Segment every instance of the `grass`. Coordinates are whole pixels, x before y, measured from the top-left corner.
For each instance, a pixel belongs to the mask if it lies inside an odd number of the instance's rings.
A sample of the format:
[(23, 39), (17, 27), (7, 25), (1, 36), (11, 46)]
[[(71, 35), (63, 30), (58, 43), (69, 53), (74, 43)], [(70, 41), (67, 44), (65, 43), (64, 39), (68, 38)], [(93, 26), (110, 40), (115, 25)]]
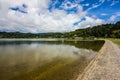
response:
[(119, 46), (120, 48), (120, 39), (116, 38), (98, 38), (98, 40), (109, 40), (113, 42)]
[(108, 39), (110, 40), (117, 44), (117, 46), (118, 44), (120, 48), (120, 39), (112, 38)]

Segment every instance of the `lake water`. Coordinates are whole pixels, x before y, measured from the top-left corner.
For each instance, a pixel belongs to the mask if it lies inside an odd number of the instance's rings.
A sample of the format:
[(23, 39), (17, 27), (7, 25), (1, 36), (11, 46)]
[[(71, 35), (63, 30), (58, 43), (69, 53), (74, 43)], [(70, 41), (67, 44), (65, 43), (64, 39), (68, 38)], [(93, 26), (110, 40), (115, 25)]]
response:
[(77, 79), (78, 74), (82, 73), (83, 71), (90, 61), (96, 54), (100, 49), (104, 43), (104, 41), (65, 41), (49, 40), (45, 40), (27, 39), (2, 39), (4, 40), (0, 40), (0, 80), (75, 80), (76, 77)]

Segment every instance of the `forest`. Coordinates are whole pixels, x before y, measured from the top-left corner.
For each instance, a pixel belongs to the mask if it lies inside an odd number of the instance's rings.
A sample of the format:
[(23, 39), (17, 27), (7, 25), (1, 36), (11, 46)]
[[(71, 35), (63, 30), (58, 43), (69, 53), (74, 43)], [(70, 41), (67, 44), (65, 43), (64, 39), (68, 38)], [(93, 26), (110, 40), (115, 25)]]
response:
[(94, 37), (101, 38), (99, 37), (106, 38), (120, 38), (120, 21), (119, 21), (114, 24), (105, 24), (92, 27), (82, 29), (78, 29), (74, 31), (63, 33), (55, 32), (57, 33), (35, 33), (37, 34), (33, 33), (27, 33), (13, 32), (0, 32), (0, 38), (67, 38), (82, 37)]

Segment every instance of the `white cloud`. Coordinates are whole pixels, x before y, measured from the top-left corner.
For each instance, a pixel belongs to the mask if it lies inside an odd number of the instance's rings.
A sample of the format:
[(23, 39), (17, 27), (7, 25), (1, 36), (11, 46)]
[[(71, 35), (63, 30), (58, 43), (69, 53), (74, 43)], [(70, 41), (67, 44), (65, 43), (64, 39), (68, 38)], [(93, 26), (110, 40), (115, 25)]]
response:
[(78, 24), (79, 28), (90, 27), (102, 24), (106, 23), (105, 22), (104, 20), (96, 18), (97, 19), (87, 16), (84, 18), (87, 19), (83, 21)]
[(109, 14), (103, 13), (100, 15), (105, 16)]
[(112, 21), (114, 21), (116, 17), (115, 15), (112, 15), (109, 20)]
[(61, 8), (62, 8), (66, 10), (74, 8), (78, 6), (78, 4), (73, 3), (67, 0), (66, 0), (62, 3)]
[(115, 4), (119, 3), (119, 0), (113, 0), (111, 4), (110, 5), (110, 6), (114, 6)]
[[(51, 0), (0, 0), (0, 30), (9, 31), (13, 31), (30, 32), (36, 33), (39, 32), (64, 32), (74, 30), (80, 27), (73, 27), (73, 23), (74, 23), (85, 17), (86, 17), (86, 21), (80, 23), (79, 26), (84, 27), (88, 26), (89, 25), (93, 26), (95, 25), (102, 24), (103, 21), (100, 19), (95, 19), (91, 17), (87, 17), (87, 11), (83, 11), (83, 7), (80, 5), (68, 2), (66, 2), (67, 4), (66, 4), (64, 4), (63, 8), (65, 9), (69, 9), (75, 7), (79, 8), (78, 9), (78, 13), (74, 14), (68, 14), (63, 10), (58, 10), (54, 8), (51, 13), (50, 11), (49, 13), (48, 6)], [(8, 9), (12, 7), (17, 7), (15, 6), (19, 6), (20, 8), (21, 9), (27, 12), (27, 14), (22, 13), (18, 11), (15, 11)], [(21, 6), (24, 4), (28, 5), (27, 6), (27, 8), (25, 9), (22, 7)], [(71, 6), (65, 6), (68, 4)]]
[(82, 4), (82, 6), (89, 6), (91, 4), (88, 3), (86, 4)]
[(105, 1), (106, 0), (99, 0), (99, 3), (92, 4), (92, 7), (90, 7), (86, 10), (89, 11), (102, 5)]
[(109, 19), (110, 22), (115, 20), (116, 18), (120, 16), (120, 12), (115, 13), (117, 14), (111, 16)]

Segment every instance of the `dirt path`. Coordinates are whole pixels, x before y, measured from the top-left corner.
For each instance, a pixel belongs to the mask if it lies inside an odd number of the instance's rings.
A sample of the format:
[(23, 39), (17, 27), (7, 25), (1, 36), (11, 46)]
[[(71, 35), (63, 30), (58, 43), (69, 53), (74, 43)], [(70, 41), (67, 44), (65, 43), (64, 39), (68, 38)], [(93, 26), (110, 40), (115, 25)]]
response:
[(96, 57), (91, 62), (85, 70), (82, 75), (79, 76), (77, 80), (120, 80), (120, 50), (118, 46), (111, 41), (107, 40), (106, 40), (104, 45)]

